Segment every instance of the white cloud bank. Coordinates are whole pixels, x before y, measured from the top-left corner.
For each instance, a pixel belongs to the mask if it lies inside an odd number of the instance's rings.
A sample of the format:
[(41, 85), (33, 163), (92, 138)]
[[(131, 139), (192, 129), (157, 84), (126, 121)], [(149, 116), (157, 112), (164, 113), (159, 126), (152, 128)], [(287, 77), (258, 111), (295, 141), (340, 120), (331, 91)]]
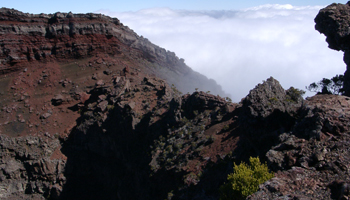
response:
[[(292, 86), (303, 89), (312, 82), (318, 81), (325, 77), (330, 78), (337, 74), (343, 74), (346, 68), (342, 60), (343, 53), (329, 49), (324, 36), (319, 34), (314, 28), (314, 19), (321, 7), (297, 7), (290, 5), (264, 5), (243, 10), (203, 11), (173, 10), (165, 8), (158, 8), (142, 10), (135, 12), (114, 13), (109, 11), (99, 11), (105, 14), (119, 18), (121, 22), (133, 29), (137, 33), (147, 38), (152, 42), (168, 50), (175, 52), (178, 57), (185, 59), (186, 64), (195, 70), (217, 81), (227, 93), (231, 94), (233, 101), (237, 102), (248, 94), (257, 84), (271, 76), (280, 81), (285, 90)], [(308, 97), (314, 94), (307, 93)]]

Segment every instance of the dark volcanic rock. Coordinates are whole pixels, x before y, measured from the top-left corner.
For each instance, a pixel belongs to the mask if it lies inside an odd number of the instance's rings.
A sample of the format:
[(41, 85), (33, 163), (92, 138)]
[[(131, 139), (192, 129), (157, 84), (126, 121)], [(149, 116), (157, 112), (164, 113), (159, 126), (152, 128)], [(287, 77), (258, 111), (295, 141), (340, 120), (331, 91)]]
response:
[(330, 190), (327, 190), (327, 185), (323, 181), (319, 179), (320, 172), (303, 168), (298, 167), (294, 167), (288, 171), (282, 172), (278, 172), (275, 177), (261, 185), (259, 191), (255, 193), (247, 198), (252, 200), (254, 199), (258, 200), (263, 199), (277, 199), (282, 200), (289, 199), (315, 199), (332, 199)]
[(349, 97), (333, 95), (317, 95), (313, 97), (308, 99), (306, 106), (302, 109), (306, 112), (304, 118), (299, 122), (295, 128), (295, 134), (306, 139), (313, 138), (321, 139), (325, 133), (338, 136), (339, 135), (349, 132), (350, 128), (349, 120), (350, 120), (349, 112), (350, 110)]
[(335, 184), (335, 182), (340, 182), (345, 183), (350, 181), (348, 173), (348, 167), (350, 163), (349, 142), (350, 100), (348, 97), (332, 95), (317, 95), (307, 100), (305, 109), (308, 109), (308, 114), (296, 124), (294, 130), (288, 134), (281, 134), (280, 139), (281, 143), (267, 152), (266, 156), (270, 169), (278, 172), (274, 178), (261, 185), (259, 191), (251, 196), (249, 199), (337, 199), (342, 199), (343, 195), (349, 195), (346, 193), (341, 193), (345, 184)]
[[(208, 115), (216, 109), (223, 110), (227, 103), (222, 98), (209, 94), (196, 92), (192, 94), (194, 101), (187, 98), (181, 98), (174, 88), (170, 88), (166, 82), (157, 78), (145, 77), (140, 83), (130, 86), (129, 90), (124, 89), (129, 80), (124, 78), (110, 86), (96, 86), (89, 92), (90, 96), (81, 111), (82, 115), (78, 120), (76, 129), (72, 131), (69, 138), (62, 148), (68, 158), (66, 176), (67, 180), (60, 197), (66, 199), (164, 199), (171, 190), (180, 190), (179, 186), (192, 181), (196, 183), (200, 182), (190, 174), (182, 169), (183, 165), (187, 162), (185, 158), (191, 155), (191, 159), (201, 159), (197, 152), (182, 151), (182, 145), (188, 145), (188, 140), (199, 146), (213, 143), (208, 136), (204, 135), (205, 125), (210, 125), (210, 119)], [(186, 106), (180, 107), (184, 104), (189, 104), (203, 112), (192, 116), (193, 122), (183, 117), (189, 112)], [(166, 146), (158, 144), (159, 139), (167, 136)], [(190, 199), (193, 192), (180, 199)], [(167, 151), (171, 151), (168, 158), (164, 160)], [(188, 186), (184, 186), (181, 190), (187, 190)]]
[[(244, 133), (241, 137), (242, 151), (241, 155), (245, 154), (242, 159), (254, 155), (264, 157), (267, 151), (273, 146), (277, 145), (280, 141), (279, 139), (281, 134), (291, 132), (301, 114), (301, 108), (304, 102), (300, 91), (293, 88), (286, 90), (282, 87), (278, 81), (272, 77), (271, 77), (264, 81), (249, 92), (249, 94), (242, 101), (239, 109), (238, 119), (240, 128), (241, 128), (240, 132)], [(246, 155), (244, 151), (250, 152)]]
[(202, 111), (208, 109), (213, 109), (225, 106), (227, 102), (222, 98), (219, 96), (215, 96), (202, 91), (198, 92), (194, 92), (193, 94), (189, 95), (184, 95), (183, 99), (183, 103), (182, 107), (189, 112), (194, 112), (192, 111), (196, 110)]
[[(329, 95), (317, 95), (306, 100), (289, 101), (288, 92), (283, 90), (276, 80), (271, 78), (262, 84), (259, 84), (243, 101), (242, 107), (250, 118), (249, 119), (256, 119), (247, 122), (252, 126), (248, 126), (246, 130), (254, 131), (255, 126), (265, 131), (256, 130), (251, 135), (250, 142), (254, 144), (260, 151), (266, 150), (267, 144), (275, 140), (276, 145), (266, 152), (266, 158), (270, 169), (277, 172), (276, 177), (261, 185), (259, 191), (252, 195), (247, 199), (341, 199), (345, 193), (341, 194), (342, 188), (348, 186), (345, 184), (333, 184), (337, 181), (344, 183), (349, 182), (347, 167), (350, 163), (349, 144), (350, 98), (345, 96)], [(268, 130), (276, 132), (280, 134), (272, 135)], [(265, 126), (259, 125), (260, 120)], [(266, 146), (261, 145), (259, 141)]]
[(349, 2), (346, 4), (338, 4), (334, 3), (330, 5), (325, 8), (321, 9), (315, 19), (315, 29), (322, 33), (326, 35), (326, 40), (329, 44), (329, 48), (336, 50), (341, 50), (345, 51), (345, 50), (349, 49), (350, 45), (349, 41), (349, 37), (348, 37), (350, 33), (348, 27), (350, 23), (350, 4)]
[[(293, 99), (291, 93), (293, 89), (290, 89), (286, 91), (284, 90), (278, 81), (271, 77), (265, 81), (261, 84), (257, 85), (253, 90), (251, 90), (247, 97), (242, 100), (243, 107), (247, 109), (247, 114), (252, 115), (250, 116), (264, 118), (268, 116), (277, 111), (284, 113), (295, 113), (296, 111), (301, 105), (303, 101), (301, 95), (295, 94), (297, 95), (295, 99)], [(295, 90), (294, 92), (299, 92)]]
[[(238, 163), (252, 156), (258, 156), (267, 161), (270, 169), (276, 172), (276, 177), (261, 185), (258, 192), (248, 198), (253, 199), (336, 199), (348, 194), (348, 168), (350, 164), (349, 145), (350, 98), (345, 96), (327, 95), (319, 95), (303, 100), (293, 93), (294, 89), (284, 90), (276, 79), (270, 78), (263, 83), (256, 86), (240, 104), (227, 103), (223, 98), (202, 92), (195, 92), (181, 97), (176, 89), (160, 79), (152, 77), (145, 77), (133, 82), (127, 77), (115, 77), (104, 85), (94, 85), (88, 92), (79, 93), (89, 96), (83, 101), (78, 101), (77, 105), (80, 115), (68, 136), (50, 137), (50, 133), (44, 133), (50, 140), (40, 139), (36, 137), (18, 138), (0, 137), (2, 158), (0, 178), (9, 186), (7, 190), (0, 193), (4, 199), (19, 198), (28, 198), (31, 194), (35, 200), (45, 197), (52, 199), (163, 199), (170, 197), (174, 199), (219, 199), (218, 189), (232, 169), (233, 162)], [(61, 157), (55, 157), (53, 152), (60, 152), (58, 148), (65, 154)], [(43, 122), (54, 117), (56, 113), (51, 116)]]
[(63, 174), (65, 164), (65, 160), (63, 160), (51, 157), (60, 145), (58, 140), (44, 139), (36, 137), (29, 137), (11, 138), (0, 134), (0, 181), (1, 179), (0, 186), (1, 190), (0, 195), (1, 199), (45, 199), (44, 197), (49, 196), (54, 185), (61, 187), (65, 182), (65, 178)]
[(327, 38), (326, 39), (329, 45), (329, 48), (336, 50), (340, 50), (344, 52), (344, 61), (347, 66), (344, 76), (344, 85), (345, 95), (350, 96), (350, 47), (350, 32), (349, 28), (350, 22), (350, 2), (344, 4), (336, 4), (334, 3), (321, 10), (315, 19), (316, 24), (315, 27), (319, 32), (324, 34)]

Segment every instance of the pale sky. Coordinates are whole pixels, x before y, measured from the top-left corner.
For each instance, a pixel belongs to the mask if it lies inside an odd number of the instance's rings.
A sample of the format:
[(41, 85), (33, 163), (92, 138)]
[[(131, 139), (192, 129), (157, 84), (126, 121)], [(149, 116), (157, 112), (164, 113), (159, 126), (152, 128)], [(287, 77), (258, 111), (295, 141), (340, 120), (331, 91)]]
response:
[[(116, 0), (60, 0), (56, 1), (40, 0), (0, 0), (0, 6), (2, 7), (13, 8), (22, 11), (36, 14), (41, 13), (70, 12), (76, 13), (82, 13), (93, 12), (104, 9), (108, 9), (116, 12), (137, 11), (143, 9), (158, 7), (164, 7), (172, 9), (199, 10), (232, 10), (249, 8), (265, 4), (290, 4), (294, 6), (312, 6), (319, 5), (323, 6), (328, 5), (334, 2), (333, 0), (255, 0), (248, 1), (226, 0), (154, 0), (122, 0), (124, 1)], [(346, 3), (346, 0), (341, 0), (336, 3)]]

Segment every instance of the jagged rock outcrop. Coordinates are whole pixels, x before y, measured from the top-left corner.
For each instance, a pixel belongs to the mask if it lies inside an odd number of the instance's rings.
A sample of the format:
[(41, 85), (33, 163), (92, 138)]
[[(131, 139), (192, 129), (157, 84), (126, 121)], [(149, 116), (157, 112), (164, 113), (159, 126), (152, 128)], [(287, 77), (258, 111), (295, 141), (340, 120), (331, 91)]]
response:
[(336, 50), (340, 50), (344, 52), (344, 61), (347, 66), (344, 76), (344, 93), (346, 96), (350, 96), (350, 53), (349, 49), (350, 45), (350, 33), (349, 29), (350, 21), (350, 1), (345, 4), (338, 4), (334, 3), (330, 5), (325, 8), (321, 9), (315, 19), (316, 24), (315, 27), (319, 32), (324, 34), (327, 38), (326, 39), (329, 45), (329, 48)]
[(259, 84), (250, 91), (247, 97), (243, 98), (240, 104), (241, 105), (237, 110), (237, 120), (239, 123), (237, 131), (244, 133), (240, 136), (242, 143), (241, 156), (246, 162), (249, 156), (260, 156), (263, 158), (267, 151), (273, 146), (279, 143), (278, 139), (279, 135), (292, 130), (297, 120), (300, 116), (300, 109), (304, 102), (302, 98), (302, 92), (292, 87), (286, 91), (277, 80), (271, 77)]
[(307, 100), (307, 104), (304, 109), (308, 110), (308, 114), (295, 125), (295, 129), (291, 132), (280, 135), (280, 144), (268, 151), (266, 155), (270, 168), (277, 172), (276, 177), (261, 185), (259, 191), (248, 199), (291, 199), (295, 198), (302, 199), (341, 199), (345, 196), (349, 195), (346, 191), (344, 194), (344, 188), (350, 180), (348, 167), (350, 164), (349, 146), (348, 141), (350, 138), (349, 132), (350, 110), (350, 98), (342, 96), (330, 95), (317, 95)]
[(279, 112), (292, 114), (297, 112), (303, 102), (300, 91), (292, 87), (288, 90), (284, 90), (278, 81), (272, 77), (271, 77), (265, 81), (261, 84), (257, 85), (254, 89), (249, 92), (248, 96), (244, 98), (242, 102), (243, 106), (247, 111), (247, 115), (251, 115), (252, 117), (259, 118), (265, 118), (270, 115), (277, 111)]

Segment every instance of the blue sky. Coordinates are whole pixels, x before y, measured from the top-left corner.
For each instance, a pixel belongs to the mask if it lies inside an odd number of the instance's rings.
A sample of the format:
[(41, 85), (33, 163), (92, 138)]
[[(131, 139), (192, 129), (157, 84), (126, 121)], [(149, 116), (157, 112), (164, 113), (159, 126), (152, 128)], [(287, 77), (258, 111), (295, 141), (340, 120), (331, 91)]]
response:
[[(327, 5), (335, 2), (331, 0), (296, 0), (292, 1), (288, 0), (261, 0), (245, 1), (223, 0), (171, 0), (125, 0), (121, 1), (111, 0), (61, 0), (57, 1), (37, 0), (0, 0), (0, 6), (3, 7), (13, 8), (24, 12), (35, 13), (42, 13), (67, 12), (71, 11), (75, 13), (81, 13), (94, 12), (103, 9), (107, 9), (118, 12), (133, 11), (150, 8), (159, 7), (166, 7), (172, 9), (201, 10), (229, 10), (244, 9), (249, 7), (253, 7), (265, 4), (290, 4), (294, 6), (302, 6)], [(336, 2), (339, 3), (346, 3), (346, 0)]]

